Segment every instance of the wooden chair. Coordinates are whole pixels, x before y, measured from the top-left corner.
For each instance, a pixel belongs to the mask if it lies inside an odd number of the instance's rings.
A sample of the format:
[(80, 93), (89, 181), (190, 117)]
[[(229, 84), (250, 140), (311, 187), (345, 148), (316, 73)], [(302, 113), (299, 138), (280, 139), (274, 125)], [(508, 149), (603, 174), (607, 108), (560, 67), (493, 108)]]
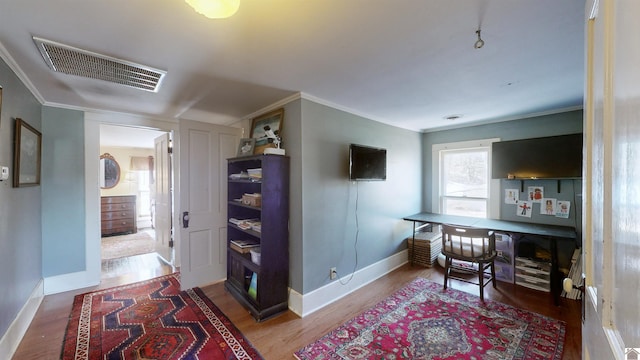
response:
[[(494, 263), (497, 253), (495, 249), (495, 235), (492, 231), (487, 229), (448, 225), (442, 224), (442, 254), (446, 256), (445, 265), (444, 290), (447, 288), (449, 278), (453, 278), (480, 286), (480, 299), (484, 302), (484, 287), (491, 281), (496, 289), (495, 268)], [(478, 283), (463, 277), (457, 276), (451, 274), (452, 268), (455, 272), (472, 273), (476, 273), (478, 277)], [(454, 259), (472, 263), (473, 267), (462, 267), (452, 263)]]

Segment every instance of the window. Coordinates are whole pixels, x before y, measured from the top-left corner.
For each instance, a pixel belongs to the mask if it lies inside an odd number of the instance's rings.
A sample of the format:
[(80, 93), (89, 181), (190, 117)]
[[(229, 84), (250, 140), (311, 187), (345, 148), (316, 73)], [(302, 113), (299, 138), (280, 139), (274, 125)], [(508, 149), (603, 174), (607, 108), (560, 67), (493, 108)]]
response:
[(491, 143), (499, 139), (489, 139), (483, 140), (457, 143), (439, 144), (433, 146), (433, 188), (434, 194), (433, 211), (446, 214), (486, 218), (498, 213), (493, 209), (490, 199), (499, 186), (499, 182), (491, 180), (490, 172), (491, 166)]
[(138, 199), (138, 206), (137, 213), (139, 217), (150, 216), (151, 214), (150, 184), (149, 183), (149, 170), (143, 170), (141, 171), (136, 171), (137, 177), (137, 183), (138, 187), (137, 191)]
[(151, 177), (153, 176), (154, 162), (153, 156), (141, 157), (143, 156), (131, 156), (130, 167), (132, 175), (136, 177), (138, 205), (137, 212), (138, 217), (147, 217), (151, 216), (151, 184), (153, 184), (153, 180)]

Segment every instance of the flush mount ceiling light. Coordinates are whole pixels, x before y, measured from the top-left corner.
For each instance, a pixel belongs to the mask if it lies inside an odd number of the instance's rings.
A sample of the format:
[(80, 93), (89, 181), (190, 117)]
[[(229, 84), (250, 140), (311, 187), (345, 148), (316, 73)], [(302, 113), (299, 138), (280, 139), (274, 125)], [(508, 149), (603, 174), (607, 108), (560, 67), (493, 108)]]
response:
[(477, 40), (474, 45), (474, 48), (479, 49), (483, 47), (484, 46), (484, 42), (481, 38), (481, 31), (479, 28), (476, 32), (477, 36)]
[(464, 115), (458, 114), (454, 114), (446, 116), (443, 119), (451, 121), (454, 121), (462, 117)]
[(239, 7), (240, 0), (185, 0), (185, 2), (191, 6), (195, 11), (211, 19), (221, 19), (230, 17), (236, 13)]

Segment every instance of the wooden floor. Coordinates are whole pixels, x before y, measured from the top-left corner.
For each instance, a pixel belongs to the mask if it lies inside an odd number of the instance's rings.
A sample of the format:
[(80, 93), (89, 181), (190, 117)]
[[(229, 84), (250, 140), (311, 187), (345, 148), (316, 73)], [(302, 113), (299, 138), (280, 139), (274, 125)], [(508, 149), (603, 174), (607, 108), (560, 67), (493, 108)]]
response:
[[(300, 318), (290, 311), (264, 322), (257, 323), (224, 288), (223, 283), (213, 284), (202, 289), (242, 332), (267, 360), (294, 359), (293, 352), (310, 343), (351, 318), (373, 306), (417, 277), (423, 277), (439, 283), (443, 281), (442, 269), (438, 267), (431, 269), (406, 265), (380, 279), (304, 318)], [(62, 346), (62, 341), (70, 312), (73, 296), (95, 289), (83, 289), (83, 290), (47, 296), (44, 300), (16, 353), (13, 359), (59, 359)], [(563, 359), (581, 359), (581, 315), (580, 302), (562, 298), (560, 306), (554, 306), (549, 294), (527, 289), (519, 286), (498, 282), (498, 289), (487, 286), (485, 294), (486, 298), (538, 313), (567, 322), (567, 329)], [(157, 265), (153, 270), (147, 268), (144, 273), (137, 273), (115, 276), (105, 275), (99, 289), (142, 280), (173, 272), (170, 267), (158, 260)], [(477, 294), (478, 287), (451, 279), (450, 287)], [(132, 262), (144, 262), (148, 267), (150, 259), (131, 259)]]

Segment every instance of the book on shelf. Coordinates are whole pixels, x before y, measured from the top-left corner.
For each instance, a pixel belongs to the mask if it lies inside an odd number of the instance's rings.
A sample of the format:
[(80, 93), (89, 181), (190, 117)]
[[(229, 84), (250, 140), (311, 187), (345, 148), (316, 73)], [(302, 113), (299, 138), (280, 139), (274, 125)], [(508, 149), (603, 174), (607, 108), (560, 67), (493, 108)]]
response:
[(250, 176), (249, 175), (247, 172), (242, 172), (238, 173), (230, 174), (229, 177), (231, 179), (236, 179), (234, 180), (241, 179), (249, 179)]
[(260, 168), (256, 168), (254, 169), (247, 169), (248, 176), (253, 179), (255, 179), (260, 180), (262, 177), (262, 169)]
[(257, 225), (261, 225), (260, 219), (255, 218), (249, 219), (238, 219), (231, 217), (228, 221), (232, 224), (236, 225), (239, 229), (247, 230), (251, 229)]
[(254, 272), (253, 271), (251, 278), (248, 290), (247, 291), (249, 296), (253, 298), (255, 301), (257, 298), (257, 274)]
[(236, 225), (246, 222), (251, 224), (252, 223), (258, 222), (261, 220), (257, 218), (255, 218), (239, 219), (231, 217), (228, 221), (233, 224)]
[(236, 225), (241, 229), (246, 230), (253, 230), (259, 232), (260, 232), (261, 226), (261, 222), (259, 221), (245, 221)]
[(237, 251), (244, 254), (245, 253), (249, 253), (251, 249), (252, 249), (256, 248), (260, 246), (259, 242), (255, 240), (231, 240), (230, 243), (230, 247), (236, 251)]

